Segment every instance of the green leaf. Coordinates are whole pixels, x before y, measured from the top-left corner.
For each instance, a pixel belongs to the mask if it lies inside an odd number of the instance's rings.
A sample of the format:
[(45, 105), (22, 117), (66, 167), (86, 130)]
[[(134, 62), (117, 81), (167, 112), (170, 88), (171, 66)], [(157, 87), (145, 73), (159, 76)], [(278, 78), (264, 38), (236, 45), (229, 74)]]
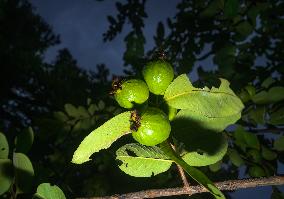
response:
[(261, 85), (261, 87), (265, 88), (269, 88), (275, 81), (276, 80), (271, 77), (269, 77), (265, 79)]
[(24, 154), (20, 153), (14, 153), (13, 156), (13, 163), (15, 171), (15, 180), (17, 187), (17, 193), (26, 193), (30, 192), (33, 186), (34, 171), (33, 168), (32, 164), (28, 157)]
[(166, 171), (169, 169), (173, 161), (169, 159), (167, 155), (156, 146), (150, 147), (134, 143), (125, 145), (117, 150), (116, 155), (116, 159), (123, 163), (118, 167), (126, 173), (132, 176), (139, 177), (150, 177)]
[(24, 130), (24, 131), (17, 135), (16, 140), (15, 138), (16, 152), (24, 153), (27, 153), (30, 149), (33, 143), (34, 139), (34, 133), (32, 128), (30, 127), (29, 127)]
[(232, 117), (239, 118), (241, 112), (244, 107), (243, 103), (241, 101), (229, 87), (229, 83), (226, 79), (221, 79), (221, 84), (219, 88), (212, 87), (211, 89), (206, 87), (202, 89), (193, 87), (188, 78), (185, 74), (184, 74), (177, 77), (168, 87), (165, 93), (164, 98), (167, 103), (171, 106), (178, 109), (187, 109), (192, 111), (200, 115), (211, 118), (217, 118)]
[(241, 126), (238, 125), (233, 135), (235, 139), (235, 144), (242, 148), (242, 149), (244, 152), (246, 148), (253, 148), (259, 150), (260, 148), (260, 144), (258, 139), (256, 135), (252, 133), (245, 131), (245, 129)]
[(130, 131), (130, 115), (131, 115), (130, 111), (119, 114), (106, 122), (101, 126), (93, 131), (86, 137), (84, 139), (79, 146), (75, 152), (73, 156), (72, 162), (77, 164), (81, 164), (85, 162), (90, 160), (89, 158), (92, 154), (97, 152), (103, 149), (109, 148), (113, 142)]
[(255, 125), (260, 124), (264, 124), (265, 122), (265, 106), (257, 106), (256, 108), (252, 109), (248, 112), (248, 116), (251, 121), (252, 119), (252, 121)]
[(76, 107), (71, 104), (65, 104), (65, 107), (64, 105), (66, 113), (71, 117), (77, 118), (78, 116), (78, 112)]
[(230, 160), (231, 160), (232, 164), (238, 167), (239, 167), (244, 164), (244, 161), (243, 160), (237, 151), (233, 149), (230, 149), (228, 152)]
[(50, 183), (43, 183), (38, 186), (37, 191), (35, 195), (35, 196), (39, 197), (43, 199), (64, 199), (66, 198), (63, 192), (58, 186), (54, 185), (50, 185)]
[(14, 176), (13, 175), (13, 168), (12, 161), (9, 159), (0, 159), (0, 191), (0, 195), (1, 195), (7, 191), (8, 191), (13, 181)]
[(224, 4), (224, 0), (213, 0), (211, 1), (210, 1), (206, 8), (200, 13), (200, 17), (211, 17), (215, 15), (216, 14), (221, 11), (222, 8), (223, 10)]
[(270, 114), (270, 116), (269, 123), (275, 125), (283, 125), (284, 123), (284, 107), (282, 107), (280, 108), (274, 112)]
[(225, 154), (226, 154), (228, 146), (227, 140), (224, 135), (205, 131), (205, 132), (196, 133), (194, 132), (190, 133), (189, 137), (191, 137), (191, 139), (187, 139), (185, 143), (185, 148), (187, 152), (187, 153), (182, 156), (182, 158), (188, 165), (193, 166), (204, 166), (213, 164), (217, 162), (222, 159)]
[(191, 177), (197, 182), (203, 186), (217, 199), (225, 199), (225, 197), (223, 194), (214, 184), (206, 175), (199, 170), (187, 164), (184, 160), (180, 158), (167, 142), (162, 142), (164, 143), (160, 144), (161, 150), (169, 157), (184, 169), (189, 176)]
[(209, 168), (212, 172), (216, 172), (220, 170), (222, 165), (222, 161), (219, 161), (214, 164), (210, 165), (209, 164)]
[(275, 103), (284, 99), (284, 87), (273, 87), (266, 91), (262, 91), (258, 93), (252, 97), (252, 101), (257, 104), (264, 104)]
[(105, 108), (105, 104), (104, 101), (100, 100), (98, 104), (98, 108), (99, 110), (103, 110)]
[(88, 111), (90, 115), (94, 115), (95, 111), (99, 110), (98, 109), (98, 108), (95, 104), (91, 104), (88, 109)]
[(239, 6), (239, 1), (237, 0), (226, 0), (224, 8), (224, 15), (227, 17), (231, 17), (229, 18), (236, 16), (238, 14)]
[(261, 153), (263, 158), (270, 161), (276, 159), (277, 157), (277, 153), (274, 152), (268, 148), (264, 146), (262, 146), (262, 149)]
[(236, 26), (236, 31), (240, 34), (244, 36), (246, 36), (250, 35), (253, 31), (254, 28), (253, 27), (248, 21), (244, 21), (240, 23)]
[(2, 133), (0, 133), (0, 159), (6, 159), (8, 158), (9, 150), (9, 146), (6, 138), (4, 134)]
[(86, 117), (90, 117), (90, 116), (86, 108), (82, 106), (79, 106), (77, 110), (78, 111), (78, 115), (81, 117), (86, 118)]
[(256, 163), (261, 163), (262, 158), (261, 155), (260, 151), (255, 149), (251, 149), (247, 152), (247, 156), (248, 155), (250, 160)]
[(197, 112), (192, 111), (189, 109), (181, 109), (177, 114), (173, 121), (173, 126), (179, 129), (176, 131), (190, 131), (191, 129), (195, 131), (201, 131), (198, 129), (202, 129), (204, 131), (221, 132), (230, 125), (235, 123), (240, 117), (240, 113), (236, 115), (232, 115), (227, 117), (207, 117)]
[(56, 112), (53, 113), (53, 114), (56, 119), (62, 122), (66, 122), (69, 118), (68, 117), (64, 112), (58, 111)]
[(280, 137), (274, 141), (274, 149), (278, 151), (284, 151), (284, 136), (282, 136)]
[(261, 167), (257, 166), (253, 166), (249, 168), (249, 175), (252, 177), (263, 177), (265, 176), (265, 172)]

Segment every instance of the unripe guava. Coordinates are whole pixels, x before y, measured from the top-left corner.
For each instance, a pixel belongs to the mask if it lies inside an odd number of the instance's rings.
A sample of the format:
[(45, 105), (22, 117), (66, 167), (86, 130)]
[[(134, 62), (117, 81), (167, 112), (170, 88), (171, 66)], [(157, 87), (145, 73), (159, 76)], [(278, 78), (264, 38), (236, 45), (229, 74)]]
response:
[(142, 104), (143, 103), (148, 99), (149, 95), (149, 90), (145, 82), (141, 80), (136, 79), (132, 79), (121, 83), (121, 85), (116, 86), (116, 90), (114, 92), (114, 96), (116, 100), (121, 107), (128, 108), (132, 108), (134, 105), (134, 103), (138, 104)]
[(142, 72), (145, 80), (149, 88), (150, 92), (151, 92), (157, 95), (163, 95), (165, 91), (174, 78), (174, 71), (172, 67), (167, 61), (163, 60), (156, 60), (158, 61), (154, 61), (147, 63)]
[(161, 143), (167, 139), (169, 137), (171, 129), (170, 123), (166, 114), (161, 111), (160, 109), (156, 108), (148, 108), (143, 111), (139, 117), (135, 119), (137, 121), (134, 121), (135, 128), (132, 128), (132, 134), (133, 138), (141, 144), (148, 146), (154, 146)]

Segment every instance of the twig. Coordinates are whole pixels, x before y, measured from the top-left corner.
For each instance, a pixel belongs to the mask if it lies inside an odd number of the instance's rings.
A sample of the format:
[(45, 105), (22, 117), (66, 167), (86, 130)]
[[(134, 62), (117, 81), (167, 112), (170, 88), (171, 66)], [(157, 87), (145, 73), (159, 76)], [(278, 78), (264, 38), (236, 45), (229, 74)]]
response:
[[(169, 196), (186, 195), (192, 195), (197, 193), (208, 192), (208, 190), (202, 186), (198, 185), (192, 185), (187, 188), (182, 187), (184, 188), (174, 188), (160, 189), (156, 189), (148, 190), (117, 195), (101, 197), (88, 197), (76, 198), (79, 199), (132, 199), (149, 198), (153, 198)], [(249, 188), (264, 186), (279, 185), (283, 185), (284, 183), (284, 176), (273, 176), (275, 177), (263, 178), (257, 178), (238, 180), (230, 180), (222, 182), (218, 182), (214, 184), (221, 190), (226, 191), (233, 191), (233, 190)]]
[[(189, 188), (189, 184), (187, 180), (186, 176), (183, 169), (180, 165), (176, 164), (179, 172), (179, 174), (182, 180), (184, 187), (184, 188), (188, 189), (186, 188)], [(171, 148), (172, 147), (175, 152), (176, 150), (175, 146), (171, 144)]]

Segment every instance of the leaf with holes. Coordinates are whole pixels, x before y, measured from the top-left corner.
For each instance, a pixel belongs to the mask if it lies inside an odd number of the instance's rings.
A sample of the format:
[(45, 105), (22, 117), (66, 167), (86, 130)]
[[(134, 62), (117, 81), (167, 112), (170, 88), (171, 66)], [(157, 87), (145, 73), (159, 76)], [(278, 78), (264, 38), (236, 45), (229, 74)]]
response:
[(130, 132), (130, 118), (131, 114), (130, 111), (119, 114), (106, 122), (98, 128), (93, 131), (86, 137), (84, 139), (74, 153), (73, 157), (72, 162), (77, 164), (81, 164), (85, 162), (90, 160), (90, 156), (94, 153), (95, 153), (103, 149), (110, 148), (111, 144), (124, 135)]
[(214, 164), (223, 158), (227, 151), (228, 145), (227, 140), (224, 135), (203, 131), (205, 132), (195, 133), (190, 133), (192, 139), (188, 139), (186, 143), (186, 149), (188, 152), (182, 156), (182, 158), (188, 165), (193, 166), (204, 166)]
[(187, 109), (199, 115), (210, 118), (235, 118), (236, 120), (240, 118), (242, 109), (245, 107), (242, 102), (229, 87), (229, 82), (224, 79), (220, 79), (221, 83), (219, 88), (212, 87), (211, 89), (205, 87), (202, 89), (194, 87), (189, 80), (187, 76), (184, 74), (177, 77), (168, 87), (165, 93), (164, 98), (167, 103), (172, 107), (179, 109)]
[(119, 168), (126, 173), (132, 176), (139, 177), (150, 177), (166, 171), (170, 168), (172, 162), (167, 155), (156, 146), (150, 147), (134, 143), (132, 144), (127, 144), (117, 150), (116, 155), (116, 159), (122, 163), (119, 166)]

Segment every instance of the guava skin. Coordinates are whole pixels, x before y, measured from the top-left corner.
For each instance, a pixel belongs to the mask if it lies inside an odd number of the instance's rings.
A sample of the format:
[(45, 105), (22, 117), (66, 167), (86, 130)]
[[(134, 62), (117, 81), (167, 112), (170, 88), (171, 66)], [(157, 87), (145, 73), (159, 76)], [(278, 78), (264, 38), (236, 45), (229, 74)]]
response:
[(171, 65), (167, 62), (163, 60), (156, 60), (158, 61), (153, 61), (148, 63), (144, 68), (142, 72), (144, 78), (147, 84), (150, 91), (151, 92), (157, 95), (163, 95), (165, 91), (174, 78), (174, 71)]
[(167, 139), (169, 137), (171, 129), (170, 123), (166, 114), (161, 111), (160, 109), (154, 108), (148, 108), (141, 113), (140, 121), (140, 125), (137, 130), (132, 132), (132, 135), (135, 140), (141, 144), (148, 146), (154, 146), (161, 143)]
[(126, 81), (121, 84), (121, 89), (116, 90), (114, 96), (116, 100), (121, 107), (128, 108), (128, 109), (133, 108), (134, 105), (133, 102), (137, 104), (141, 104), (145, 102), (148, 99), (149, 95), (149, 90), (145, 82), (141, 80), (136, 79), (132, 79)]

